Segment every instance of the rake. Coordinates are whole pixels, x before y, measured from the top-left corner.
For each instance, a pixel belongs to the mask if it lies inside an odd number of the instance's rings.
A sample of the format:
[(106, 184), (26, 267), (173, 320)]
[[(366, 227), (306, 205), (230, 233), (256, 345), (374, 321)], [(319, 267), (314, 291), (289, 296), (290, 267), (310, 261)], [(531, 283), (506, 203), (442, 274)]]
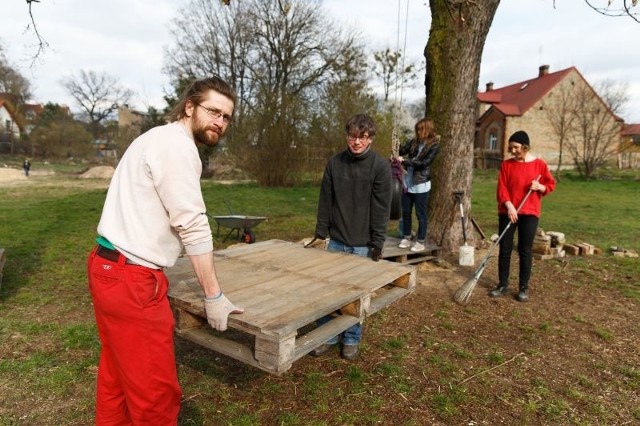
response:
[[(507, 231), (513, 223), (509, 222), (498, 238), (490, 248), (485, 256), (481, 261), (473, 276), (457, 289), (453, 298), (455, 302), (462, 305), (466, 305), (469, 301), (480, 277), (484, 271), (493, 252)], [(515, 212), (518, 213), (532, 192), (532, 189), (529, 190)], [(536, 181), (541, 177), (539, 175)]]

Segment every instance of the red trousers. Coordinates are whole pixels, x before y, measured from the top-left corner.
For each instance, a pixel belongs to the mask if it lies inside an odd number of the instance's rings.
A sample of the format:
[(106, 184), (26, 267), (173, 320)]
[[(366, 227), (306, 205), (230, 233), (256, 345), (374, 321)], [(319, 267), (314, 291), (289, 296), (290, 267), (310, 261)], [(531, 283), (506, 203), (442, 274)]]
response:
[(178, 382), (173, 341), (174, 321), (167, 297), (168, 281), (162, 270), (156, 270), (142, 266), (126, 264), (124, 256), (120, 255), (118, 261), (111, 261), (97, 255), (94, 248), (88, 259), (89, 286), (92, 297), (98, 331), (102, 347), (98, 369), (96, 408), (96, 425), (176, 425), (180, 406), (181, 390)]

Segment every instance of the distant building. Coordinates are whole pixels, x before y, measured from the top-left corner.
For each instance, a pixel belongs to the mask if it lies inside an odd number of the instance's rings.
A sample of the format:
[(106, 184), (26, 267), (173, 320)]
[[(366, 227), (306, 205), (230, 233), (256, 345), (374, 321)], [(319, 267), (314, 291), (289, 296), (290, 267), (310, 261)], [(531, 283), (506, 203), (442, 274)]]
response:
[[(537, 77), (500, 88), (494, 88), (492, 83), (486, 83), (486, 91), (478, 93), (479, 107), (478, 120), (476, 124), (476, 138), (474, 143), (475, 167), (490, 168), (498, 167), (502, 160), (509, 157), (508, 148), (508, 137), (514, 132), (521, 129), (526, 131), (531, 138), (532, 152), (541, 157), (551, 166), (557, 165), (559, 160), (559, 136), (553, 124), (553, 115), (558, 115), (567, 94), (588, 90), (596, 95), (589, 98), (592, 105), (581, 105), (582, 108), (593, 108), (608, 113), (610, 124), (622, 128), (623, 120), (610, 112), (606, 104), (595, 92), (578, 70), (574, 67), (551, 73), (548, 65), (541, 65)], [(571, 164), (571, 160), (566, 157), (562, 164)]]
[(0, 152), (5, 153), (13, 153), (14, 151), (15, 142), (19, 140), (22, 126), (21, 121), (11, 101), (5, 98), (0, 93)]
[(629, 124), (625, 125), (621, 133), (622, 139), (618, 155), (618, 168), (640, 168), (640, 124)]
[(126, 130), (130, 130), (137, 134), (140, 134), (144, 123), (148, 116), (148, 114), (144, 112), (137, 111), (129, 108), (129, 105), (125, 104), (118, 107), (118, 127), (119, 131)]

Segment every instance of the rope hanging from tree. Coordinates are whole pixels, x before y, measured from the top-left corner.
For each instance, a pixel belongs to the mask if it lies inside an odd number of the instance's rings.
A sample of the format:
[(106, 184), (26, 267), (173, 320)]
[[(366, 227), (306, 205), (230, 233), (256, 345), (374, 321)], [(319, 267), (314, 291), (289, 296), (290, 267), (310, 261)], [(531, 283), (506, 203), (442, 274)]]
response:
[[(399, 131), (399, 121), (402, 102), (404, 83), (404, 53), (406, 49), (408, 13), (409, 7), (409, 0), (407, 0), (406, 7), (405, 24), (404, 43), (401, 56), (402, 60), (397, 62), (395, 72), (396, 74), (392, 124), (391, 147), (391, 158), (390, 163), (392, 178), (392, 195), (390, 215), (390, 220), (397, 220), (401, 218), (402, 211), (401, 206), (401, 198), (404, 190), (403, 177), (405, 171), (400, 161), (397, 159), (401, 143)], [(396, 51), (400, 53), (400, 32), (401, 0), (398, 0), (397, 44)], [(398, 95), (401, 97), (398, 102)]]
[(396, 63), (395, 75), (396, 73), (393, 111), (392, 144), (392, 156), (397, 158), (401, 141), (398, 127), (399, 127), (400, 114), (403, 101), (404, 79), (404, 73), (402, 72), (405, 68), (405, 56), (407, 40), (407, 36), (409, 4), (409, 0), (406, 1), (406, 3), (403, 48), (400, 51), (401, 6), (402, 0), (398, 0), (397, 27), (397, 36), (396, 51), (401, 53), (401, 60)]

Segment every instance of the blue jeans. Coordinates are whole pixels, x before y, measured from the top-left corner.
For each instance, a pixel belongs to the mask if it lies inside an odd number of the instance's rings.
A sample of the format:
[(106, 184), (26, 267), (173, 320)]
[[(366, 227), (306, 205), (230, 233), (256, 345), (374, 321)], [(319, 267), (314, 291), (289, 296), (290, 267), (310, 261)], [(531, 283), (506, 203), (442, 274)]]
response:
[(411, 215), (413, 206), (415, 205), (415, 210), (418, 223), (417, 240), (421, 242), (425, 242), (427, 231), (427, 212), (430, 194), (430, 192), (422, 193), (411, 193), (407, 192), (402, 194), (402, 217), (403, 233), (405, 237), (411, 235), (412, 227), (412, 217)]
[[(340, 334), (330, 339), (325, 343), (330, 344), (336, 344), (341, 339), (343, 345), (358, 345), (361, 339), (362, 333), (362, 327), (361, 322), (352, 326)], [(369, 247), (366, 246), (362, 247), (354, 247), (348, 246), (340, 242), (334, 240), (330, 240), (327, 249), (328, 251), (348, 253), (364, 257), (367, 257), (369, 252)], [(318, 326), (325, 324), (333, 318), (330, 314), (317, 320), (316, 322)]]

